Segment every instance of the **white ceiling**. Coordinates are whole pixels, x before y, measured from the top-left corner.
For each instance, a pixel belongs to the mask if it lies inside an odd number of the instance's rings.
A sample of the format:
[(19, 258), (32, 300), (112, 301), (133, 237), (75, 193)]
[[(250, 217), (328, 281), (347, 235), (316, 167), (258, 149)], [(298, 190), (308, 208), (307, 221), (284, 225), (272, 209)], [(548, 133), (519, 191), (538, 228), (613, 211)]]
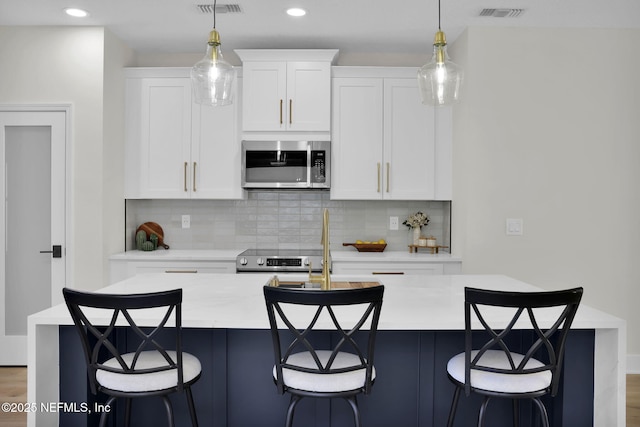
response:
[[(434, 34), (438, 24), (438, 0), (218, 0), (218, 4), (239, 4), (242, 13), (217, 14), (217, 29), (221, 33), (223, 52), (238, 48), (338, 48), (341, 52), (358, 53), (383, 52), (406, 54), (430, 54)], [(212, 0), (0, 0), (0, 25), (82, 25), (106, 27), (135, 50), (142, 54), (183, 53), (204, 53), (208, 33), (213, 25), (213, 14), (201, 14), (196, 4), (213, 4)], [(468, 26), (588, 27), (605, 28), (640, 28), (640, 0), (441, 0), (442, 14), (441, 24), (450, 44)], [(482, 8), (520, 8), (525, 10), (519, 17), (502, 18), (478, 17)], [(82, 20), (65, 16), (63, 9), (72, 6), (89, 10), (90, 16)], [(307, 15), (301, 18), (291, 18), (284, 13), (289, 6), (298, 6), (307, 9)]]

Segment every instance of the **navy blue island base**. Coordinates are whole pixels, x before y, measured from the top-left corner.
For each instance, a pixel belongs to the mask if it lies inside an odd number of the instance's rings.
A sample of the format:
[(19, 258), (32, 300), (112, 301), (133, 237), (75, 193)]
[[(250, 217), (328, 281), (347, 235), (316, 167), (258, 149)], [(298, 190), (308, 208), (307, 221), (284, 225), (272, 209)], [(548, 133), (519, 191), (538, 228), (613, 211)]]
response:
[[(202, 360), (202, 378), (192, 387), (200, 427), (280, 427), (284, 425), (288, 396), (278, 395), (271, 376), (273, 361), (272, 344), (269, 330), (184, 328), (183, 348)], [(381, 330), (378, 335), (376, 359), (377, 378), (371, 394), (358, 398), (364, 427), (445, 427), (454, 389), (447, 377), (446, 366), (448, 358), (464, 350), (464, 331), (401, 331)], [(544, 398), (552, 426), (593, 427), (594, 402), (594, 358), (595, 330), (575, 329), (569, 334), (560, 392), (554, 399)], [(60, 402), (94, 405), (106, 401), (104, 396), (93, 397), (88, 389), (86, 369), (77, 333), (72, 326), (59, 326)], [(315, 427), (353, 427), (352, 413), (346, 402), (340, 400), (304, 399), (296, 410), (294, 426)], [(133, 403), (132, 426), (165, 426), (167, 421), (161, 399), (145, 398)], [(494, 399), (488, 409), (487, 425), (492, 427), (513, 426), (511, 402)], [(481, 401), (479, 396), (461, 397), (455, 426), (475, 426)], [(60, 412), (58, 425), (66, 427), (97, 427), (99, 413)], [(184, 394), (171, 395), (177, 427), (191, 426)], [(520, 405), (520, 426), (539, 426), (536, 412), (527, 402)], [(111, 426), (121, 426), (113, 422), (115, 418), (122, 419), (123, 405), (113, 409), (117, 415), (110, 417)], [(120, 330), (118, 338), (119, 345), (127, 346), (127, 330)], [(532, 341), (531, 331), (522, 330), (519, 335), (523, 343)], [(331, 332), (316, 338), (331, 340)]]

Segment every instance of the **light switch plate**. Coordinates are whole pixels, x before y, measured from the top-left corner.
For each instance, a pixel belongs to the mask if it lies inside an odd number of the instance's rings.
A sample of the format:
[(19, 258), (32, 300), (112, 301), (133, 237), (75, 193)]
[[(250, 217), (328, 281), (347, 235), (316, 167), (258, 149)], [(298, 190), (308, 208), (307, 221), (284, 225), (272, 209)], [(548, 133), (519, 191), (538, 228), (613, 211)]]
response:
[(510, 236), (523, 236), (523, 218), (506, 218), (506, 234)]

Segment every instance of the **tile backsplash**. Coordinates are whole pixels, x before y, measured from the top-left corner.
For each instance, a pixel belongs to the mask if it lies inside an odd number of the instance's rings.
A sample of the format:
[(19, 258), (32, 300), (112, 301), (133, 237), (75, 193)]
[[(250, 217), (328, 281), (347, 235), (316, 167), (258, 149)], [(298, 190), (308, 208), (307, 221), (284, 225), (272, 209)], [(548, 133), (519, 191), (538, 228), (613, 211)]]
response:
[[(174, 249), (231, 249), (264, 248), (294, 249), (319, 247), (322, 222), (322, 210), (328, 207), (330, 215), (330, 238), (332, 251), (355, 249), (341, 246), (343, 242), (349, 242), (385, 239), (388, 245), (386, 250), (407, 250), (412, 238), (409, 228), (401, 223), (411, 214), (421, 210), (428, 215), (430, 222), (422, 234), (436, 237), (439, 245), (450, 246), (451, 203), (447, 201), (342, 201), (330, 200), (328, 191), (287, 191), (249, 191), (246, 200), (126, 200), (125, 248), (129, 250), (135, 248), (134, 237), (137, 226), (148, 221), (156, 222), (163, 227), (165, 243)], [(399, 230), (389, 230), (389, 216), (397, 216), (399, 220)], [(190, 215), (190, 228), (182, 228), (182, 215)]]

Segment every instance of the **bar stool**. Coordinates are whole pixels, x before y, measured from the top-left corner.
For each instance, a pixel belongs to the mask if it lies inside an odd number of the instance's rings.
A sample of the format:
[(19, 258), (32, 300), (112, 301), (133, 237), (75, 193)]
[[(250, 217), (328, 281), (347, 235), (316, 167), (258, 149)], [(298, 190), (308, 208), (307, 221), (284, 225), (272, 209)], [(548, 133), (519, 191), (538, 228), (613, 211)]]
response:
[[(286, 426), (291, 427), (296, 406), (303, 397), (326, 398), (344, 398), (352, 408), (356, 427), (361, 425), (360, 416), (356, 398), (357, 394), (370, 394), (375, 378), (374, 357), (375, 341), (382, 302), (384, 285), (361, 289), (323, 290), (293, 289), (265, 286), (264, 293), (271, 330), (275, 360), (272, 374), (279, 394), (289, 393), (291, 397), (286, 418)], [(312, 337), (323, 312), (331, 318), (332, 332), (335, 328), (337, 337), (332, 347), (315, 347)], [(343, 312), (340, 307), (350, 306), (348, 311)], [(355, 340), (357, 333), (366, 335)], [(301, 315), (305, 306), (307, 316)], [(279, 331), (279, 325), (285, 329)]]
[[(494, 397), (513, 399), (514, 425), (518, 425), (519, 408), (517, 403), (522, 399), (531, 399), (539, 411), (543, 426), (548, 427), (549, 423), (546, 409), (540, 398), (549, 393), (552, 397), (557, 394), (565, 346), (565, 342), (583, 293), (582, 288), (548, 292), (507, 292), (465, 288), (465, 351), (451, 358), (447, 365), (448, 378), (456, 385), (448, 421), (448, 427), (453, 427), (458, 400), (462, 389), (468, 397), (473, 392), (484, 396), (478, 419), (478, 427), (483, 426), (489, 400)], [(511, 351), (507, 344), (515, 329), (523, 329), (521, 322), (526, 322), (526, 329), (533, 329), (535, 342), (522, 353)], [(477, 349), (472, 348), (472, 317), (479, 322), (489, 339)], [(507, 316), (505, 322), (490, 322), (485, 315), (487, 309), (495, 311), (496, 306), (510, 308), (512, 315)], [(551, 307), (557, 307), (554, 322), (542, 322), (538, 315), (541, 309), (548, 312)]]
[[(193, 427), (198, 427), (191, 387), (201, 376), (201, 363), (195, 356), (182, 351), (181, 311), (182, 289), (142, 294), (106, 294), (82, 292), (64, 288), (63, 295), (81, 340), (87, 365), (90, 389), (95, 396), (99, 391), (110, 396), (104, 405), (109, 408), (117, 398), (125, 398), (125, 426), (130, 425), (131, 399), (156, 395), (163, 399), (167, 413), (168, 425), (174, 427), (173, 410), (168, 395), (177, 392), (185, 392)], [(123, 355), (113, 342), (116, 326), (123, 323), (133, 331), (132, 337), (136, 337), (138, 342), (128, 342), (137, 350)], [(136, 310), (162, 308), (157, 324), (150, 328), (138, 326), (134, 320)], [(175, 349), (167, 350), (156, 340), (162, 331), (171, 333), (175, 340)], [(90, 317), (95, 314), (92, 309), (105, 309), (110, 319), (106, 324), (102, 322), (91, 323)], [(101, 414), (100, 427), (104, 427), (108, 416), (107, 410)], [(168, 322), (173, 317), (176, 326), (172, 329)]]

